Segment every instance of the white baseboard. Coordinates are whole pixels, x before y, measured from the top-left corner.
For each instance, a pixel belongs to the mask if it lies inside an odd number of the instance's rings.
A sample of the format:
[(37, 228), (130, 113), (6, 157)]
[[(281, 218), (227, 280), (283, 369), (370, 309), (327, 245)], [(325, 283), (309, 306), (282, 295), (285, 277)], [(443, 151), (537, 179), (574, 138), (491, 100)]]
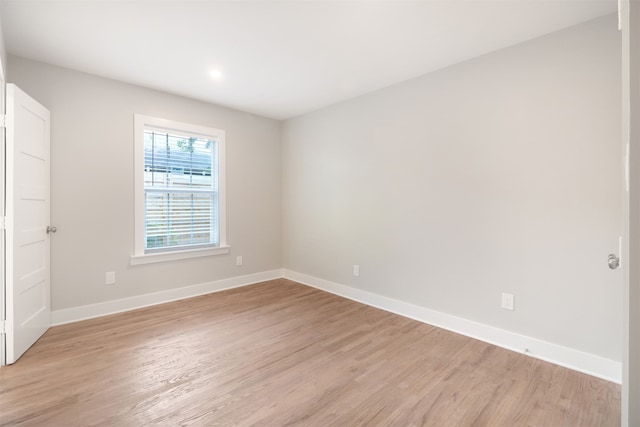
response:
[(508, 331), (440, 312), (322, 279), (289, 270), (284, 268), (283, 273), (285, 278), (325, 291), (368, 305), (479, 340), (513, 351), (518, 352), (561, 366), (620, 384), (622, 375), (622, 363), (595, 355)]
[(278, 269), (258, 273), (131, 297), (88, 305), (52, 311), (52, 325), (60, 325), (132, 310), (149, 306), (258, 283), (283, 277), (331, 293), (374, 307), (508, 349), (517, 352), (613, 382), (621, 383), (622, 371), (622, 363), (595, 355), (490, 326), (387, 297), (286, 269)]
[(82, 306), (52, 311), (52, 325), (60, 325), (132, 310), (149, 306), (220, 291), (284, 277), (281, 269), (268, 271), (225, 279), (147, 294)]

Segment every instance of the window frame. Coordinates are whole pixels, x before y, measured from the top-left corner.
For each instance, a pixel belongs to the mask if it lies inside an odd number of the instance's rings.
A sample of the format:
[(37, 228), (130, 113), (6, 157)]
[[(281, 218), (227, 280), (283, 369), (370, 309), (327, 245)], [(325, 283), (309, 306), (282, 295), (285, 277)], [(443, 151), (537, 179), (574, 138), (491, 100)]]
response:
[[(226, 237), (226, 220), (225, 135), (224, 130), (166, 119), (158, 118), (135, 113), (134, 118), (134, 236), (134, 253), (131, 257), (131, 264), (135, 265), (225, 254), (229, 253)], [(218, 235), (219, 239), (218, 246), (209, 246), (203, 247), (200, 243), (192, 248), (188, 246), (181, 246), (174, 249), (168, 248), (159, 251), (145, 252), (145, 198), (144, 175), (145, 166), (144, 149), (144, 135), (145, 129), (159, 130), (173, 132), (181, 135), (215, 139), (218, 147)]]

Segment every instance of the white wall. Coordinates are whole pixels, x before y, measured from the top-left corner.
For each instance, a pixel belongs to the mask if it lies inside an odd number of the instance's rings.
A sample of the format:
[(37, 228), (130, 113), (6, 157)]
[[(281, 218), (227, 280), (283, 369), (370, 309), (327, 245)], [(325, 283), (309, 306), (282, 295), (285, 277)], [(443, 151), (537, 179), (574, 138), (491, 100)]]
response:
[[(52, 223), (59, 229), (52, 239), (52, 310), (59, 310), (270, 270), (281, 268), (281, 161), (280, 122), (241, 112), (16, 57), (9, 56), (8, 81), (15, 83), (51, 111), (52, 201)], [(136, 266), (129, 265), (134, 243), (133, 181), (133, 113), (137, 113), (218, 128), (226, 130), (227, 158), (227, 194), (228, 242), (231, 247), (230, 255)], [(104, 286), (105, 271), (116, 271), (116, 286)], [(243, 255), (243, 267), (235, 267), (235, 255)]]
[[(283, 123), (283, 253), (284, 268), (617, 361), (621, 361), (622, 295), (620, 272), (607, 269), (607, 254), (617, 251), (621, 229), (620, 38), (613, 15), (509, 48)], [(516, 294), (516, 310), (512, 312), (500, 309), (501, 292)], [(352, 276), (352, 264), (360, 264), (361, 277)]]

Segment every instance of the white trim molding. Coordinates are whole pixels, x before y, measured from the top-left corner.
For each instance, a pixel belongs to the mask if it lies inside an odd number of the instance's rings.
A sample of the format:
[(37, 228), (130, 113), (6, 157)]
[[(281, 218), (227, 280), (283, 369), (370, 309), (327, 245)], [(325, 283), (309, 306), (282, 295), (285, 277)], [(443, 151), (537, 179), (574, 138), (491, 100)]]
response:
[(595, 355), (490, 326), (394, 299), (348, 286), (289, 270), (284, 268), (283, 272), (285, 278), (374, 307), (479, 340), (513, 351), (525, 354), (535, 358), (610, 381), (621, 384), (622, 363)]
[(355, 288), (286, 269), (276, 269), (268, 271), (178, 288), (111, 301), (52, 311), (52, 325), (59, 325), (118, 313), (154, 305), (245, 286), (265, 281), (284, 278), (374, 307), (492, 344), (500, 347), (619, 384), (622, 377), (622, 363), (588, 353), (490, 326)]
[[(134, 254), (131, 258), (132, 265), (166, 261), (229, 253), (226, 239), (226, 157), (225, 140), (226, 132), (220, 129), (148, 116), (140, 114), (134, 114), (134, 248)], [(210, 228), (210, 239), (214, 240), (207, 244), (209, 251), (205, 252), (197, 250), (196, 245), (187, 245), (183, 248), (170, 246), (162, 248), (162, 252), (156, 253), (146, 247), (146, 192), (152, 189), (160, 190), (164, 193), (183, 192), (190, 193), (194, 192), (211, 195), (212, 200), (217, 200), (217, 229), (211, 225), (214, 224), (213, 209), (209, 224)], [(147, 188), (145, 182), (145, 134), (147, 130), (158, 131), (169, 138), (169, 133), (174, 133), (182, 137), (193, 137), (199, 139), (205, 139), (210, 142), (215, 141), (210, 148), (212, 157), (211, 172), (216, 177), (208, 187), (170, 188), (158, 187)]]
[(268, 271), (230, 278), (178, 288), (116, 300), (52, 311), (52, 325), (60, 325), (132, 310), (173, 301), (245, 286), (265, 281), (276, 279), (284, 277), (281, 269)]
[(229, 254), (230, 250), (230, 247), (226, 246), (224, 247), (220, 247), (197, 249), (179, 251), (163, 252), (155, 253), (151, 254), (133, 255), (130, 258), (130, 265), (139, 265), (153, 263), (186, 259), (209, 256), (218, 255)]

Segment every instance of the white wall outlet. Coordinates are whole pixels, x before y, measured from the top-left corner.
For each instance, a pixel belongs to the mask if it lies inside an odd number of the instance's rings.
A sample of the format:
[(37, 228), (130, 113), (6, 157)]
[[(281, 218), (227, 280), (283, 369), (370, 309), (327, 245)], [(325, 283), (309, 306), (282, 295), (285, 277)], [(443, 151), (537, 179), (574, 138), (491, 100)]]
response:
[(243, 257), (241, 256), (237, 256), (236, 259), (236, 266), (242, 266), (243, 264)]
[(514, 309), (514, 294), (502, 293), (502, 302), (501, 307), (506, 310), (510, 310), (513, 311)]
[(106, 272), (105, 277), (105, 284), (107, 285), (111, 285), (115, 284), (115, 272)]
[(353, 268), (353, 276), (359, 276), (360, 274), (360, 269), (359, 265), (355, 265), (354, 263)]

